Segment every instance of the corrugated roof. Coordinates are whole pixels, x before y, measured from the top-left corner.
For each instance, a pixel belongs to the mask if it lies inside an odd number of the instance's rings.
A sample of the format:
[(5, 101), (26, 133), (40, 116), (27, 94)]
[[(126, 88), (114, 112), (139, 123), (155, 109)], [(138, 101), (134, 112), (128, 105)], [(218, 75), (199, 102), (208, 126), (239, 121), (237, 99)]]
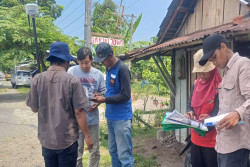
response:
[(195, 32), (187, 35), (175, 38), (166, 42), (162, 43), (158, 45), (154, 44), (146, 48), (141, 49), (136, 52), (133, 52), (126, 54), (126, 59), (132, 59), (142, 54), (153, 51), (157, 51), (155, 53), (160, 49), (166, 48), (172, 46), (183, 44), (199, 40), (203, 39), (207, 36), (211, 34), (218, 33), (224, 34), (237, 32), (250, 30), (250, 19), (242, 23), (237, 25), (232, 24), (234, 23), (229, 23), (215, 27), (204, 30), (198, 31)]
[(157, 35), (158, 39), (158, 43), (161, 43), (165, 41), (170, 40), (175, 37), (176, 34), (179, 28), (185, 20), (186, 16), (193, 12), (195, 4), (196, 4), (197, 0), (173, 0), (168, 8), (168, 11), (160, 26), (160, 29)]

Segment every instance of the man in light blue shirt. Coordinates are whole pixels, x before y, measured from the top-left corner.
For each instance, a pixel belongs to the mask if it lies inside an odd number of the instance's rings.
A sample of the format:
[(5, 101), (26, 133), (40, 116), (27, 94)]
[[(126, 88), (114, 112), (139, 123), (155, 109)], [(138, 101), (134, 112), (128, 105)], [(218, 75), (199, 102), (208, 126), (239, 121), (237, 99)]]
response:
[[(93, 61), (92, 53), (90, 49), (86, 47), (83, 47), (78, 50), (77, 56), (77, 60), (79, 64), (79, 65), (69, 68), (68, 73), (69, 73), (79, 78), (80, 82), (85, 90), (87, 98), (92, 98), (95, 92), (96, 93), (105, 94), (106, 90), (105, 85), (103, 74), (99, 70), (95, 68), (91, 65)], [(93, 147), (94, 148), (89, 151), (90, 155), (89, 160), (89, 167), (99, 167), (100, 154), (99, 147), (99, 118), (98, 103), (94, 103), (90, 101), (89, 102), (89, 106), (83, 110), (86, 112), (87, 120), (90, 136), (93, 142)], [(78, 144), (79, 142), (78, 150), (77, 167), (82, 167), (82, 158), (84, 150), (84, 137), (83, 133), (79, 130), (79, 137)]]

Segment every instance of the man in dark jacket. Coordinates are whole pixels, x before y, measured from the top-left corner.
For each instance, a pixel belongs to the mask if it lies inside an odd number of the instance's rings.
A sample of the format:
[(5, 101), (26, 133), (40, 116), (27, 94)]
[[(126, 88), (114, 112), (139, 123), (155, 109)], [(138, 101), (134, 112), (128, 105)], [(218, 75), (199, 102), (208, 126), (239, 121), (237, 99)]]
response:
[(96, 51), (96, 55), (93, 62), (101, 62), (106, 68), (106, 86), (107, 90), (105, 96), (96, 95), (93, 100), (100, 103), (106, 103), (106, 115), (108, 127), (109, 150), (112, 160), (112, 167), (130, 167), (134, 166), (133, 161), (132, 149), (131, 130), (131, 120), (133, 116), (132, 112), (131, 99), (131, 79), (130, 72), (127, 66), (123, 62), (113, 55), (113, 51), (111, 47), (108, 43), (102, 42), (97, 46)]

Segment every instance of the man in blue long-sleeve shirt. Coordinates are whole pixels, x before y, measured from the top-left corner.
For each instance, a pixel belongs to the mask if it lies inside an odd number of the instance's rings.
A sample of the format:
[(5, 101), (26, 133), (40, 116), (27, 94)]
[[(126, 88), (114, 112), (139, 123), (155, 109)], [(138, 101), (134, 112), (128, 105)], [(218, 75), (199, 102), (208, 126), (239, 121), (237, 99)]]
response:
[(134, 166), (133, 161), (132, 149), (131, 130), (131, 120), (133, 116), (132, 112), (131, 97), (131, 85), (130, 81), (131, 79), (130, 72), (127, 66), (123, 62), (113, 55), (113, 51), (111, 47), (108, 43), (102, 42), (97, 46), (96, 51), (96, 55), (93, 61), (98, 63), (101, 62), (106, 68), (106, 86), (107, 90), (105, 96), (96, 95), (93, 100), (100, 103), (106, 103), (106, 115), (108, 127), (109, 149), (110, 154), (112, 159), (112, 167), (130, 167)]

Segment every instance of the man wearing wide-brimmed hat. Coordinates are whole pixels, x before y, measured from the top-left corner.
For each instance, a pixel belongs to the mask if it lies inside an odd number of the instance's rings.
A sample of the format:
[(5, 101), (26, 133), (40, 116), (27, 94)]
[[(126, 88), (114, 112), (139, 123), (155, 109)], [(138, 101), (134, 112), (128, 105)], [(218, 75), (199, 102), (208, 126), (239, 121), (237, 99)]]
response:
[(72, 167), (76, 166), (78, 142), (77, 141), (79, 133), (78, 132), (79, 126), (85, 135), (85, 141), (87, 145), (87, 149), (91, 149), (93, 145), (89, 135), (86, 118), (84, 110), (84, 107), (88, 105), (88, 101), (82, 86), (77, 78), (67, 73), (69, 62), (74, 59), (70, 54), (68, 44), (61, 42), (56, 42), (51, 44), (49, 57), (46, 60), (50, 61), (50, 66), (48, 71), (38, 74), (32, 79), (31, 88), (26, 101), (27, 106), (31, 108), (34, 113), (38, 112), (38, 137), (42, 146), (42, 154), (44, 158), (46, 167), (61, 167), (63, 166)]

